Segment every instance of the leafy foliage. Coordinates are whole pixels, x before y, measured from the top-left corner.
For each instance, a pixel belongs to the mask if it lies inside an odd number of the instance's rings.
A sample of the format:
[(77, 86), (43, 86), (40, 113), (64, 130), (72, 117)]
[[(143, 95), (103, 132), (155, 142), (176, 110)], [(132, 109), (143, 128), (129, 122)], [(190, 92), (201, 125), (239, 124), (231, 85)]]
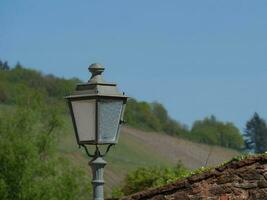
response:
[(60, 117), (55, 107), (45, 104), (42, 93), (28, 90), (21, 94), (17, 101), (16, 108), (7, 112), (3, 110), (0, 116), (0, 181), (0, 199), (24, 200), (34, 200), (38, 199), (47, 200), (55, 199), (61, 200), (85, 199), (90, 196), (89, 179), (86, 179), (82, 171), (72, 165), (66, 160), (58, 156), (55, 150), (55, 143), (60, 130), (61, 122)]
[[(14, 68), (10, 68), (7, 62), (0, 62), (0, 103), (7, 105), (11, 105), (7, 112), (1, 109), (0, 118), (0, 199), (30, 199), (84, 199), (90, 196), (90, 185), (89, 181), (80, 169), (78, 169), (59, 156), (55, 150), (58, 134), (61, 134), (61, 123), (62, 115), (66, 114), (67, 110), (63, 101), (62, 97), (70, 93), (79, 81), (78, 79), (72, 79), (68, 80), (50, 75), (44, 75), (37, 71), (24, 68), (19, 62)], [(130, 99), (126, 108), (125, 118), (129, 125), (135, 127), (153, 131), (164, 132), (170, 135), (182, 137), (199, 142), (239, 149), (243, 146), (243, 140), (238, 130), (233, 124), (220, 122), (215, 117), (207, 118), (201, 121), (196, 121), (191, 131), (184, 125), (171, 118), (163, 105), (157, 102), (150, 103), (144, 102), (139, 102), (134, 99)], [(124, 194), (129, 194), (147, 188), (159, 186), (176, 180), (188, 174), (187, 170), (180, 163), (174, 168), (159, 168), (155, 167), (141, 168), (129, 174), (126, 179), (123, 189), (118, 189), (114, 191), (114, 196), (120, 196)]]
[(125, 119), (128, 124), (134, 127), (139, 127), (143, 129), (150, 130), (160, 131), (161, 129), (161, 125), (159, 120), (153, 113), (150, 104), (146, 102), (138, 102), (134, 99), (130, 99), (127, 103), (125, 114)]
[(143, 102), (139, 102), (134, 99), (130, 99), (127, 103), (127, 105), (125, 115), (126, 122), (131, 126), (139, 128), (142, 128), (146, 130), (165, 132), (166, 133), (172, 135), (180, 136), (186, 134), (188, 131), (185, 125), (182, 125), (174, 120), (170, 117), (169, 116), (167, 111), (162, 104), (156, 102), (152, 103)]
[[(130, 99), (127, 104), (125, 115), (125, 119), (128, 125), (134, 127), (150, 131), (163, 132), (170, 135), (181, 137), (198, 142), (209, 144), (222, 146), (237, 149), (241, 149), (243, 145), (243, 139), (238, 129), (231, 123), (224, 123), (212, 118), (207, 118), (201, 121), (196, 121), (192, 129), (190, 130), (184, 125), (171, 118), (163, 105), (157, 102), (150, 103), (144, 102), (139, 102), (134, 99)], [(31, 93), (38, 91), (46, 103), (54, 106), (63, 113), (68, 112), (63, 101), (62, 102), (62, 97), (70, 93), (74, 90), (76, 83), (80, 82), (79, 80), (74, 78), (69, 80), (56, 77), (52, 75), (44, 75), (37, 71), (30, 69), (26, 69), (19, 63), (13, 68), (8, 67), (8, 70), (0, 68), (0, 103), (11, 104), (15, 104), (22, 93)]]
[(183, 163), (179, 163), (173, 168), (169, 168), (149, 167), (145, 167), (139, 168), (136, 170), (128, 174), (125, 180), (125, 183), (121, 190), (115, 188), (113, 195), (113, 197), (117, 197), (125, 195), (128, 195), (136, 192), (150, 188), (161, 186), (175, 181), (181, 178), (186, 177), (189, 173), (187, 169), (181, 164)]
[(130, 99), (127, 104), (125, 116), (127, 123), (131, 126), (148, 130), (163, 132), (168, 133), (166, 134), (182, 137), (194, 141), (207, 144), (223, 146), (224, 147), (236, 149), (242, 149), (244, 145), (244, 141), (238, 128), (232, 123), (226, 123), (218, 121), (215, 116), (208, 117), (203, 120), (196, 121), (193, 125), (192, 129), (190, 130), (184, 125), (174, 120), (169, 116), (167, 111), (162, 104), (155, 102), (150, 104), (145, 102), (139, 102), (134, 99)]
[(193, 140), (198, 142), (215, 145), (219, 145), (224, 147), (238, 149), (242, 149), (242, 148), (244, 144), (243, 139), (238, 128), (235, 127), (234, 124), (230, 123), (224, 123), (217, 120), (215, 116), (210, 116), (212, 117), (208, 117), (203, 120), (197, 121), (194, 123), (189, 137)]
[(10, 68), (7, 61), (3, 62), (0, 60), (0, 70), (4, 71), (8, 71)]
[(258, 113), (255, 113), (251, 119), (247, 122), (246, 126), (245, 135), (246, 139), (245, 140), (246, 148), (255, 152), (256, 153), (263, 153), (267, 151), (267, 124), (265, 120), (260, 117)]
[(54, 101), (59, 100), (62, 102), (62, 97), (63, 97), (73, 91), (76, 83), (81, 82), (77, 79), (71, 79), (69, 80), (61, 78), (58, 78), (52, 75), (44, 75), (39, 72), (35, 70), (23, 68), (21, 64), (18, 63), (14, 68), (7, 70), (0, 70), (0, 102), (9, 103), (9, 104), (18, 102), (15, 100), (24, 89), (34, 91), (36, 90), (41, 92), (41, 93), (48, 98), (46, 100)]

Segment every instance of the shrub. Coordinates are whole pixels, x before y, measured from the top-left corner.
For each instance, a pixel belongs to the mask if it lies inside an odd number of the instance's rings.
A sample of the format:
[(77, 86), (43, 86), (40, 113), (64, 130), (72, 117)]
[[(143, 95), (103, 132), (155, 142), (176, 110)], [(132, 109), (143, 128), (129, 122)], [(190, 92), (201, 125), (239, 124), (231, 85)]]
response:
[[(121, 190), (122, 194), (127, 195), (143, 190), (150, 188), (161, 186), (172, 182), (184, 177), (188, 175), (189, 171), (179, 162), (176, 166), (172, 168), (168, 167), (167, 168), (153, 167), (143, 167), (136, 170), (128, 174), (125, 180), (125, 183)], [(118, 194), (118, 189), (117, 192)]]

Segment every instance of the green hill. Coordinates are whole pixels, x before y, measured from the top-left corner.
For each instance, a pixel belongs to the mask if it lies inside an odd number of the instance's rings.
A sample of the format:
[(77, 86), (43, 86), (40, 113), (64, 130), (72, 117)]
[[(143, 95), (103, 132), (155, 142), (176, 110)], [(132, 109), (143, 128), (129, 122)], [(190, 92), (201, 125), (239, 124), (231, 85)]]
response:
[[(188, 169), (194, 169), (206, 165), (215, 165), (238, 154), (236, 151), (214, 146), (219, 145), (239, 149), (242, 147), (242, 138), (238, 130), (233, 124), (220, 122), (213, 117), (198, 121), (194, 124), (192, 130), (170, 118), (164, 106), (158, 103), (138, 102), (132, 98), (127, 105), (125, 117), (128, 122), (128, 127), (124, 127), (122, 130), (119, 144), (114, 147), (107, 156), (108, 163), (105, 173), (105, 178), (107, 182), (107, 188), (106, 192), (110, 194), (113, 187), (121, 185), (124, 177), (129, 172), (143, 166), (173, 166), (180, 160)], [(71, 92), (75, 88), (75, 84), (81, 81), (75, 78), (69, 80), (56, 77), (52, 75), (44, 75), (37, 71), (24, 68), (18, 63), (14, 68), (0, 66), (0, 114), (10, 112), (21, 106), (32, 109), (34, 116), (35, 108), (39, 112), (50, 117), (57, 119), (61, 123), (60, 128), (55, 130), (56, 140), (55, 144), (59, 157), (65, 157), (89, 175), (88, 159), (82, 149), (78, 149), (75, 140), (72, 126), (68, 110), (64, 101), (63, 97)], [(35, 124), (36, 134), (42, 132), (38, 124)], [(192, 142), (189, 139), (193, 141), (212, 144), (213, 146)], [(46, 108), (38, 108), (41, 105)], [(224, 141), (221, 140), (222, 133)]]
[[(216, 146), (212, 146), (196, 143), (183, 139), (156, 132), (149, 132), (127, 127), (121, 129), (119, 144), (112, 148), (106, 158), (108, 162), (108, 164), (105, 169), (106, 190), (107, 194), (111, 194), (112, 188), (117, 187), (121, 185), (126, 174), (140, 167), (154, 166), (165, 167), (175, 166), (180, 161), (189, 169), (196, 169), (205, 165), (214, 166), (239, 154), (237, 151)], [(66, 130), (65, 136), (60, 140), (59, 145), (60, 143), (59, 149), (63, 156), (65, 156), (81, 167), (90, 174), (88, 163), (88, 159), (82, 149), (78, 149), (75, 140), (72, 128), (68, 127)], [(67, 119), (67, 124), (71, 125), (70, 119)]]
[[(208, 117), (203, 120), (195, 121), (191, 130), (187, 128), (187, 126), (171, 118), (163, 105), (157, 102), (150, 103), (144, 102), (140, 102), (132, 98), (128, 102), (126, 107), (125, 118), (127, 125), (133, 127), (144, 130), (159, 132), (163, 132), (167, 134), (206, 144), (217, 145), (238, 150), (242, 149), (244, 145), (244, 141), (238, 129), (233, 123), (226, 123), (218, 121), (215, 116)], [(47, 103), (56, 105), (61, 108), (61, 113), (66, 114), (68, 111), (62, 98), (73, 91), (77, 83), (81, 82), (78, 78), (68, 79), (59, 78), (52, 75), (46, 75), (34, 70), (23, 68), (19, 63), (12, 69), (0, 63), (0, 103), (11, 105), (16, 103), (21, 95), (26, 93), (30, 94), (34, 92), (43, 97)]]

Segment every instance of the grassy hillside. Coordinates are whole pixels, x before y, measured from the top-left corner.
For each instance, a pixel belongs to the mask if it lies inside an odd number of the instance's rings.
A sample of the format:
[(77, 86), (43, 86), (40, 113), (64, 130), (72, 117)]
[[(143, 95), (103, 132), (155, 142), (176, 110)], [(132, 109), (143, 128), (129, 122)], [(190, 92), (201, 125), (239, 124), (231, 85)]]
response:
[[(128, 125), (135, 128), (158, 132), (163, 132), (169, 135), (185, 138), (189, 140), (207, 144), (217, 145), (240, 150), (244, 147), (244, 141), (238, 128), (232, 123), (218, 121), (215, 116), (208, 117), (202, 120), (195, 121), (191, 129), (190, 129), (185, 125), (171, 118), (163, 105), (157, 102), (147, 103), (130, 98), (127, 103), (125, 114), (125, 119)], [(40, 72), (31, 69), (27, 69), (18, 64), (13, 68), (2, 66), (0, 61), (0, 103), (9, 104), (16, 104), (20, 101), (21, 95), (36, 96), (36, 94), (47, 103), (61, 110), (62, 113), (67, 113), (67, 109), (63, 100), (63, 97), (70, 94), (74, 89), (76, 84), (81, 81), (76, 78), (70, 79), (59, 78), (52, 75), (44, 75)]]
[[(224, 145), (227, 143), (218, 143), (216, 134), (219, 128), (227, 131), (230, 130), (238, 134), (235, 129), (231, 129), (232, 125), (226, 124), (219, 122), (212, 118), (202, 121), (196, 123), (196, 128), (190, 137), (184, 135), (192, 133), (187, 128), (169, 117), (165, 108), (159, 103), (148, 103), (131, 100), (127, 106), (126, 118), (131, 126), (136, 128), (125, 127), (122, 129), (119, 144), (113, 147), (106, 158), (108, 162), (105, 173), (106, 187), (107, 194), (111, 193), (112, 188), (121, 185), (124, 178), (127, 173), (143, 166), (174, 166), (180, 160), (188, 169), (194, 169), (206, 165), (215, 165), (238, 154), (236, 151), (214, 146), (210, 146), (202, 144), (191, 142), (180, 137), (194, 139), (193, 134), (200, 138), (199, 142), (214, 142), (211, 144), (220, 144)], [(87, 174), (89, 180), (90, 170), (88, 164), (89, 160), (82, 149), (78, 149), (74, 136), (71, 120), (64, 101), (62, 97), (68, 94), (73, 90), (75, 85), (80, 80), (76, 79), (69, 80), (58, 78), (52, 75), (44, 75), (34, 70), (25, 69), (21, 65), (17, 65), (15, 68), (11, 69), (0, 70), (0, 112), (15, 110), (18, 105), (30, 108), (34, 107), (38, 108), (39, 104), (44, 105), (54, 112), (63, 123), (59, 130), (57, 130), (57, 140), (56, 144), (59, 155), (68, 159), (75, 165), (82, 168)], [(213, 139), (203, 141), (201, 135)], [(210, 135), (204, 135), (207, 131)], [(40, 134), (37, 130), (36, 134)]]
[[(146, 166), (170, 166), (174, 163), (162, 156), (155, 154), (155, 149), (149, 145), (145, 145), (140, 143), (138, 138), (131, 134), (124, 131), (129, 129), (124, 127), (121, 133), (119, 144), (111, 148), (111, 149), (106, 158), (108, 164), (105, 170), (105, 180), (107, 183), (106, 187), (106, 191), (110, 194), (113, 188), (120, 185), (123, 179), (128, 172), (134, 170), (139, 167)], [(66, 157), (81, 167), (90, 175), (90, 169), (88, 165), (89, 158), (88, 158), (83, 149), (79, 149), (77, 145), (72, 126), (71, 122), (69, 118), (67, 118), (65, 124), (64, 137), (58, 141), (59, 146), (59, 150), (65, 158)], [(90, 150), (93, 152), (93, 149)]]
[[(239, 154), (237, 151), (231, 150), (225, 148), (196, 143), (183, 139), (176, 138), (162, 133), (144, 131), (128, 127), (122, 127), (119, 144), (112, 148), (106, 158), (108, 164), (105, 169), (106, 192), (109, 196), (113, 188), (122, 185), (124, 177), (127, 173), (136, 169), (139, 167), (152, 166), (159, 166), (164, 167), (169, 166), (173, 166), (180, 161), (189, 169), (195, 169), (206, 165), (206, 161), (208, 166), (216, 165)], [(78, 148), (76, 143), (71, 125), (70, 119), (66, 117), (65, 126), (65, 131), (64, 136), (59, 142), (59, 149), (62, 155), (66, 157), (84, 169), (90, 177), (90, 172), (88, 164), (88, 159), (83, 150)]]
[[(203, 166), (207, 163), (209, 165), (216, 165), (239, 154), (237, 151), (226, 149), (221, 147), (213, 146), (191, 142), (187, 140), (178, 138), (161, 133), (153, 132), (149, 132), (127, 127), (123, 127), (120, 136), (119, 144), (112, 148), (106, 158), (108, 164), (105, 169), (105, 175), (106, 187), (105, 191), (108, 196), (111, 194), (112, 189), (122, 185), (126, 174), (140, 167), (155, 166), (166, 167), (175, 166), (180, 160), (188, 169), (195, 169)], [(57, 143), (57, 148), (60, 156), (65, 157), (84, 171), (88, 176), (88, 180), (91, 174), (88, 164), (89, 159), (82, 149), (78, 149), (76, 142), (71, 122), (69, 115), (62, 116), (64, 123), (60, 131)], [(1, 112), (14, 110), (14, 106), (9, 106), (1, 104), (0, 107), (0, 115)]]

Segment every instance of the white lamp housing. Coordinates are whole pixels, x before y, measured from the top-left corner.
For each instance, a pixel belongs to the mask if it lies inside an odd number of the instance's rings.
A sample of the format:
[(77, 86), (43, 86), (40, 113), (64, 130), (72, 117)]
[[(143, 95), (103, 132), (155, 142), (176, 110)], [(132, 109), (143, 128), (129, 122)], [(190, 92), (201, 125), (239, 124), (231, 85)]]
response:
[(120, 127), (123, 121), (123, 115), (127, 101), (127, 97), (123, 94), (119, 93), (117, 89), (116, 84), (112, 83), (106, 83), (103, 79), (101, 75), (104, 69), (101, 65), (97, 64), (93, 64), (89, 66), (89, 70), (92, 74), (92, 76), (88, 83), (82, 84), (78, 84), (74, 93), (66, 98), (68, 102), (72, 118), (74, 128), (76, 135), (77, 142), (79, 145), (88, 144), (115, 144), (118, 142), (119, 132)]

